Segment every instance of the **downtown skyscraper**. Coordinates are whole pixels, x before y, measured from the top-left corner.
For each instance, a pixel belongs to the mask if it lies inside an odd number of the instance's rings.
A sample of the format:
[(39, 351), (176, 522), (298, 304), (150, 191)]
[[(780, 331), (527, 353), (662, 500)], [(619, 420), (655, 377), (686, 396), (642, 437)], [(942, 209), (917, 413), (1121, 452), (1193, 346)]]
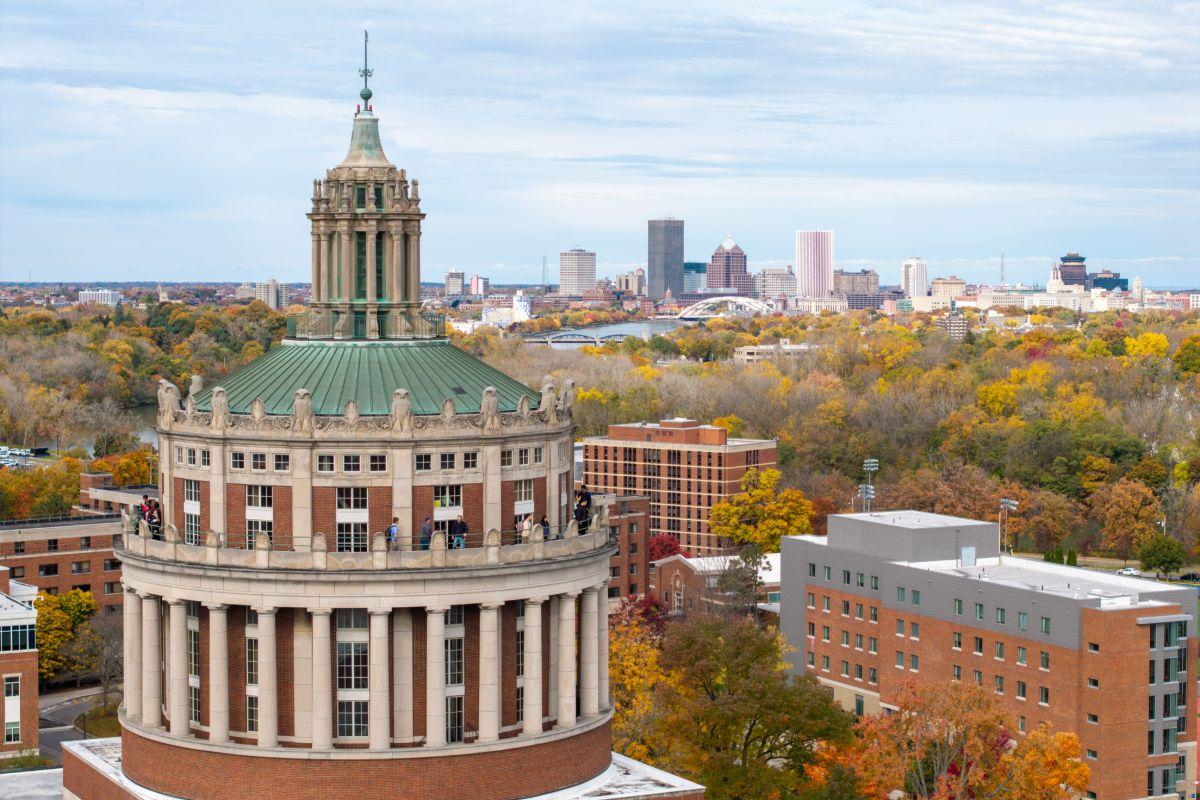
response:
[(813, 231), (798, 231), (796, 233), (796, 262), (797, 296), (808, 298), (821, 298), (829, 296), (833, 289), (834, 255), (834, 232), (817, 230)]
[(926, 263), (920, 257), (912, 257), (902, 262), (901, 279), (901, 287), (906, 298), (927, 296), (929, 292), (929, 283)]
[(578, 296), (595, 287), (596, 281), (596, 253), (578, 248), (560, 253), (560, 278), (559, 293), (563, 295)]
[(661, 299), (669, 289), (673, 298), (677, 298), (684, 292), (683, 266), (684, 262), (684, 221), (675, 219), (656, 219), (648, 221), (648, 257), (647, 261), (648, 281), (648, 294), (651, 299)]

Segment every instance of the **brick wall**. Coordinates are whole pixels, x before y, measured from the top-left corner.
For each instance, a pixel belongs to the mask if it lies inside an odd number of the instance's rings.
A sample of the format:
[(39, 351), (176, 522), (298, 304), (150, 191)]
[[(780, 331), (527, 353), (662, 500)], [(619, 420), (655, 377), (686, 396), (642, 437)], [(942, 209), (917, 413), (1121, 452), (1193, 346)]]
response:
[(420, 530), (426, 516), (432, 517), (433, 505), (433, 487), (428, 485), (417, 485), (412, 487), (412, 534), (414, 547), (419, 545)]
[(176, 499), (173, 505), (170, 523), (174, 525), (176, 529), (181, 535), (184, 528), (184, 519), (183, 500), (184, 496), (183, 487), (183, 478), (175, 476), (172, 480), (172, 497)]
[(336, 529), (336, 487), (313, 486), (312, 495), (313, 532), (325, 534), (328, 549), (334, 549)]
[(483, 532), (483, 483), (469, 483), (462, 486), (463, 498), (463, 517), (468, 526), (470, 542), (472, 546), (483, 540), (477, 535), (471, 536), (470, 534), (479, 534)]
[(391, 521), (393, 501), (391, 486), (373, 486), (368, 489), (368, 532), (370, 536), (380, 532), (385, 532)]
[(275, 549), (291, 549), (293, 545), (293, 529), (292, 502), (293, 490), (291, 486), (274, 486), (272, 492), (273, 514), (273, 540)]
[[(118, 563), (114, 569), (105, 569), (106, 562), (114, 562), (115, 558), (111, 545), (112, 533), (90, 536), (90, 542), (85, 549), (80, 537), (65, 537), (52, 540), (40, 539), (19, 540), (24, 547), (24, 554), (15, 554), (17, 541), (6, 541), (0, 551), (0, 565), (10, 568), (10, 578), (36, 587), (40, 590), (62, 595), (76, 586), (86, 586), (101, 607), (119, 608), (124, 600), (120, 585), (121, 571)], [(86, 572), (72, 573), (72, 565), (77, 562), (85, 565)], [(55, 574), (43, 576), (39, 572), (43, 566), (51, 567)], [(116, 592), (105, 594), (105, 583), (115, 584)], [(51, 551), (49, 547), (50, 540), (56, 542), (57, 550)], [(97, 530), (112, 530), (98, 524)]]
[[(18, 674), (20, 678), (20, 743), (3, 744), (3, 737), (0, 737), (0, 765), (2, 765), (5, 755), (16, 751), (35, 750), (39, 747), (38, 730), (38, 655), (35, 650), (0, 654), (0, 675)], [(0, 699), (0, 732), (4, 726), (4, 703)]]
[(246, 502), (246, 485), (237, 483), (226, 483), (226, 543), (228, 547), (244, 548), (246, 544), (246, 518), (245, 514)]
[[(287, 759), (223, 754), (179, 747), (150, 740), (127, 730), (122, 731), (123, 765), (126, 775), (137, 783), (159, 792), (202, 800), (240, 800), (245, 797), (286, 798), (290, 800), (325, 800), (334, 786), (339, 794), (362, 800), (425, 800), (432, 797), (447, 797), (451, 786), (455, 800), (507, 800), (547, 793), (583, 782), (603, 772), (609, 764), (611, 740), (609, 725), (571, 737), (526, 747), (462, 755), (396, 759), (361, 760)], [(91, 800), (83, 775), (72, 766), (70, 776), (64, 776), (64, 786), (86, 800)]]

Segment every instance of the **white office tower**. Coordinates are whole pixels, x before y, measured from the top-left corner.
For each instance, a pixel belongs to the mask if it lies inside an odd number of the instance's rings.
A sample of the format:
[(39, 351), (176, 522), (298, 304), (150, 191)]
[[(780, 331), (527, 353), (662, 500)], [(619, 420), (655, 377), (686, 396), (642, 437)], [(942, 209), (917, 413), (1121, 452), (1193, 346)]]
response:
[(796, 231), (796, 264), (797, 296), (808, 298), (821, 298), (829, 296), (833, 289), (834, 255), (834, 231)]
[(255, 284), (255, 299), (264, 303), (273, 310), (280, 311), (287, 307), (288, 303), (289, 289), (288, 284), (280, 283), (275, 279), (271, 279), (264, 283)]
[(596, 253), (577, 248), (560, 253), (560, 277), (559, 294), (577, 296), (595, 287), (596, 281)]
[(929, 294), (929, 283), (926, 263), (920, 257), (912, 257), (902, 262), (901, 279), (901, 287), (906, 298), (923, 297)]

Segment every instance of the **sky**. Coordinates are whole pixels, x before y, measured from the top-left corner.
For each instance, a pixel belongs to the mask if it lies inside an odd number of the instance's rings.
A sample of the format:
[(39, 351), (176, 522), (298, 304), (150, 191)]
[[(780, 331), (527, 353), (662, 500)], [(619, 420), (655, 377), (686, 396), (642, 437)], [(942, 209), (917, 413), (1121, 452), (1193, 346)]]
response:
[(76, 2), (6, 0), (0, 7), (0, 280), (309, 280), (311, 181), (345, 156), (360, 79), (363, 28), (370, 29), (373, 102), (389, 159), (422, 182), (424, 280), (438, 280), (451, 267), (505, 282), (540, 282), (544, 255), (556, 281), (558, 252), (578, 246), (597, 251), (602, 276), (645, 265), (647, 218), (670, 216), (685, 219), (687, 259), (705, 261), (727, 234), (746, 250), (752, 268), (793, 263), (796, 229), (833, 229), (839, 267), (878, 269), (883, 283), (897, 283), (902, 259), (920, 254), (937, 274), (996, 282), (1003, 252), (1009, 279), (1045, 282), (1052, 258), (1071, 250), (1151, 286), (1200, 285), (1200, 4), (1194, 2), (675, 2), (528, 3)]

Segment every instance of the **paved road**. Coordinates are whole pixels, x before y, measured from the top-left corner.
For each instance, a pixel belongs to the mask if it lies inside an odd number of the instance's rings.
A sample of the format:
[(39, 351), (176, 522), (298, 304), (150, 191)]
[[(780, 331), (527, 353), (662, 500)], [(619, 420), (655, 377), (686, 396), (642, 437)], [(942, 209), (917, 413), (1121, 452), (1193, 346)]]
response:
[(70, 700), (49, 707), (41, 711), (39, 719), (39, 735), (41, 755), (61, 765), (62, 753), (61, 747), (63, 742), (80, 740), (86, 738), (72, 727), (75, 716), (91, 708), (100, 699), (97, 694)]

